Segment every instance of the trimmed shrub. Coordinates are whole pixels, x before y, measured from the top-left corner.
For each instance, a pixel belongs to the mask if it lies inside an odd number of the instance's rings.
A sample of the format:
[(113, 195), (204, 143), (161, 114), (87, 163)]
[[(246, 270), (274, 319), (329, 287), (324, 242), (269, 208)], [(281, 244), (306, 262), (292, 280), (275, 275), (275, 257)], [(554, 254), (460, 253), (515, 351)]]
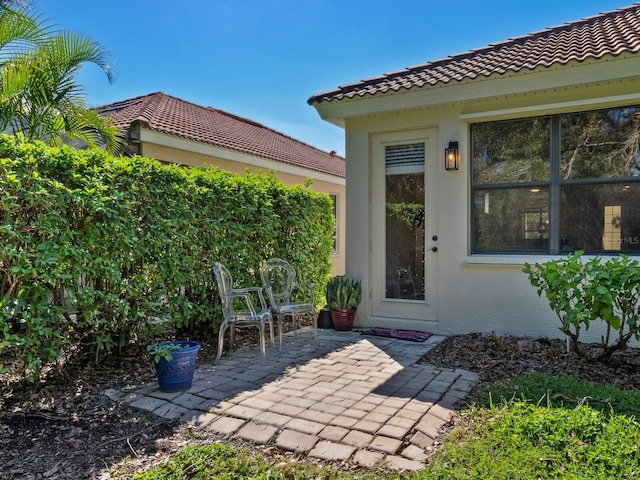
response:
[(176, 327), (193, 329), (198, 326), (217, 328), (221, 320), (211, 269), (214, 259), (226, 263), (240, 284), (259, 284), (259, 265), (271, 255), (285, 258), (294, 264), (301, 277), (323, 288), (329, 275), (333, 225), (331, 202), (327, 195), (315, 193), (306, 186), (285, 186), (272, 175), (258, 174), (235, 175), (212, 168), (184, 168), (141, 157), (115, 158), (97, 150), (77, 151), (67, 148), (51, 148), (4, 135), (0, 139), (0, 370), (7, 371), (7, 361), (19, 371), (36, 377), (44, 365), (57, 361), (61, 354), (93, 352), (97, 361), (102, 353), (127, 344), (134, 336), (147, 334), (156, 320), (168, 321)]
[(600, 350), (595, 359), (607, 362), (617, 350), (624, 349), (632, 338), (640, 339), (640, 266), (638, 261), (623, 254), (605, 260), (600, 257), (594, 257), (588, 260), (581, 259), (583, 252), (579, 251), (564, 258), (531, 265), (526, 263), (523, 270), (528, 276), (531, 283), (537, 290), (539, 297), (544, 292), (551, 307), (558, 316), (561, 322), (560, 330), (570, 339), (573, 351), (584, 357), (589, 355), (580, 347), (579, 339), (582, 329), (587, 330), (593, 321), (600, 320), (606, 323), (605, 334), (600, 341)]

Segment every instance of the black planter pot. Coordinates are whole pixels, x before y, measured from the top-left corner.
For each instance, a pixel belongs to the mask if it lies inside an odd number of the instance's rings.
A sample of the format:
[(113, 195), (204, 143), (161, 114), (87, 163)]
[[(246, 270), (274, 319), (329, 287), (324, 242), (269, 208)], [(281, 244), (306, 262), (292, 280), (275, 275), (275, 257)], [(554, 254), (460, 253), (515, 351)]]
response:
[(333, 329), (334, 327), (333, 321), (331, 315), (329, 308), (324, 308), (320, 310), (318, 317), (318, 328), (323, 329)]
[(171, 342), (164, 342), (158, 345), (178, 344), (185, 348), (178, 349), (172, 352), (173, 359), (171, 361), (161, 358), (155, 365), (160, 391), (165, 392), (174, 392), (191, 389), (198, 352), (202, 346), (197, 342), (191, 341), (173, 341)]

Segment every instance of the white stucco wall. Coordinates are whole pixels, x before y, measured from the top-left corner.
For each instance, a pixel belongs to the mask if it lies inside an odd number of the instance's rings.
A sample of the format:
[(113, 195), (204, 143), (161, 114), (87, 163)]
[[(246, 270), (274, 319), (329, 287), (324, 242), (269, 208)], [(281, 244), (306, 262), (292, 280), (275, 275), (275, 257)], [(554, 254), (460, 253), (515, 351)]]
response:
[[(363, 277), (363, 299), (356, 317), (356, 326), (374, 325), (427, 330), (440, 334), (460, 334), (476, 332), (556, 337), (564, 337), (558, 330), (559, 321), (544, 298), (540, 299), (522, 269), (525, 262), (541, 262), (554, 257), (506, 255), (469, 255), (470, 206), (469, 123), (627, 105), (640, 104), (640, 58), (628, 57), (589, 62), (561, 67), (411, 91), (330, 102), (316, 106), (323, 118), (345, 126), (346, 136), (347, 219), (346, 273)], [(398, 301), (394, 316), (375, 316), (371, 292), (384, 280), (374, 278), (372, 244), (385, 233), (377, 230), (372, 220), (372, 205), (377, 195), (385, 194), (372, 188), (373, 169), (384, 167), (372, 165), (372, 141), (377, 135), (405, 132), (414, 129), (426, 129), (437, 132), (437, 155), (426, 160), (435, 164), (426, 187), (437, 191), (437, 205), (427, 207), (427, 215), (437, 215), (437, 231), (426, 231), (427, 249), (437, 244), (438, 253), (427, 252), (427, 268), (436, 268), (437, 283), (431, 287), (436, 299), (422, 320), (407, 319), (407, 306)], [(444, 150), (450, 141), (459, 141), (461, 165), (459, 172), (447, 172), (444, 168)], [(582, 335), (585, 341), (597, 341), (602, 331), (594, 328)], [(432, 235), (438, 235), (437, 243), (430, 240)]]

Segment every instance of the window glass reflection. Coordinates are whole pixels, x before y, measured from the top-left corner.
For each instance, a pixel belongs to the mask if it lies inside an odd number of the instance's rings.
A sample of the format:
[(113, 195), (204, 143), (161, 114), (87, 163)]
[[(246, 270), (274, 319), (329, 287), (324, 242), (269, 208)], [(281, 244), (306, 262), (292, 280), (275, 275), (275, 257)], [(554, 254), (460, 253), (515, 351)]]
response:
[(636, 107), (586, 112), (561, 116), (561, 161), (560, 170), (562, 179), (599, 178), (635, 176), (640, 175), (640, 110)]
[(473, 174), (474, 183), (479, 184), (509, 183), (549, 180), (549, 157), (550, 119), (546, 117), (506, 122), (493, 122), (474, 125), (472, 130)]
[(619, 183), (620, 184), (590, 185), (579, 185), (567, 186), (562, 189), (560, 226), (563, 253), (581, 249), (589, 253), (612, 252), (640, 252), (640, 183), (629, 184)]
[(385, 194), (386, 230), (386, 298), (393, 299), (425, 300), (425, 181), (424, 177), (425, 155), (424, 143), (418, 144), (398, 145), (386, 147), (386, 190)]
[(547, 188), (512, 188), (508, 189), (475, 190), (474, 209), (475, 229), (474, 236), (476, 250), (480, 252), (519, 251), (547, 251), (549, 239), (549, 192)]

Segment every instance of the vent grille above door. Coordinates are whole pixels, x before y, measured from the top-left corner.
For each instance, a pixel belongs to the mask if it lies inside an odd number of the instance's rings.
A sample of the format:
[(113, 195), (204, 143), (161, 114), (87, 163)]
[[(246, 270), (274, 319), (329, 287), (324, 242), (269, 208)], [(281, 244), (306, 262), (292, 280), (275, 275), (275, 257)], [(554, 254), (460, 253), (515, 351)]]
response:
[(410, 144), (386, 146), (385, 149), (386, 174), (389, 175), (424, 172), (425, 166), (425, 143)]

